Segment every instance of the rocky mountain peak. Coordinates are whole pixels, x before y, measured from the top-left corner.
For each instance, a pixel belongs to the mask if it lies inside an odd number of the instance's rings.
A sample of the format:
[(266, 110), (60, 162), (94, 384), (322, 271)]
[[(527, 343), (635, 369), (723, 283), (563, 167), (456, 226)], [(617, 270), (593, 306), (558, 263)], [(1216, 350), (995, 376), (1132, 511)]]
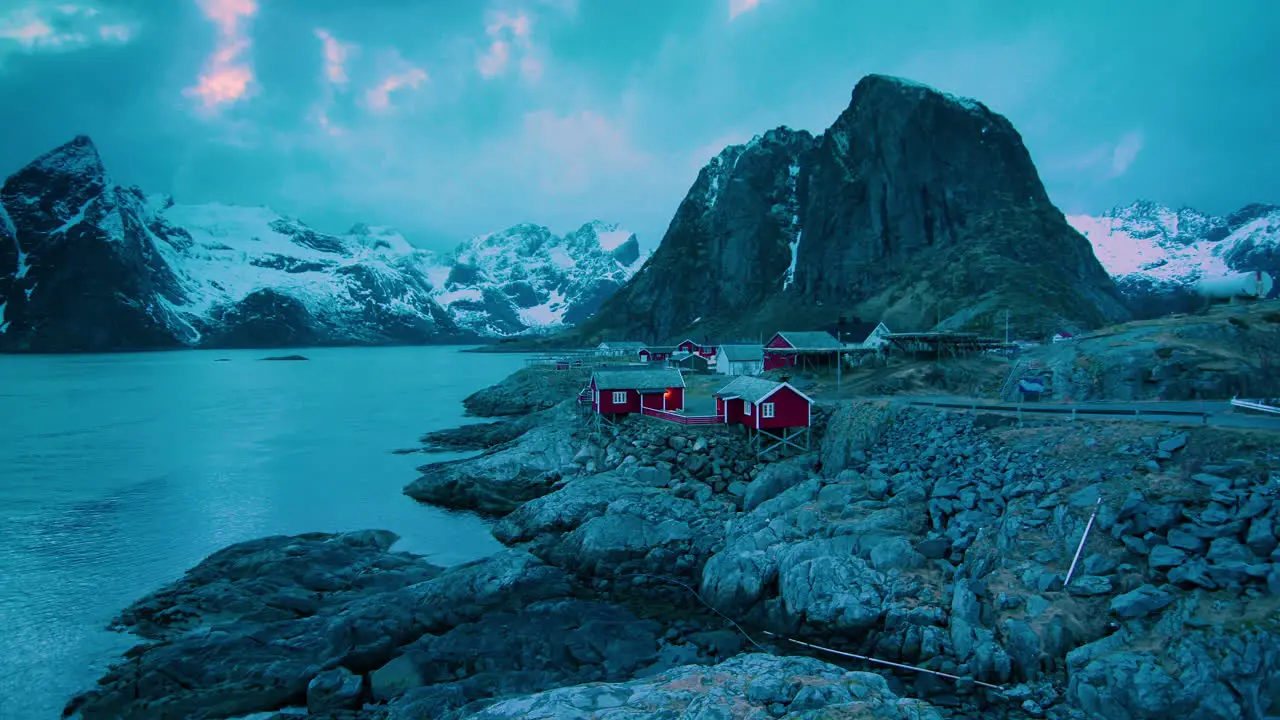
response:
[(40, 156), (8, 178), (0, 189), (0, 203), (5, 204), (11, 223), (16, 226), (25, 226), (35, 231), (46, 232), (65, 226), (75, 218), (83, 216), (89, 204), (111, 185), (96, 147), (88, 136), (82, 135)]
[(1127, 316), (1121, 296), (1082, 238), (1050, 202), (1022, 139), (1009, 121), (980, 103), (901, 78), (870, 74), (855, 85), (849, 105), (821, 136), (780, 127), (718, 153), (699, 173), (652, 259), (583, 332), (661, 340), (683, 334), (700, 317), (703, 332), (750, 336), (786, 325), (810, 327), (834, 323), (841, 313), (881, 319), (896, 329), (950, 328), (991, 331), (1008, 308), (1013, 325), (1037, 332), (1095, 326)]

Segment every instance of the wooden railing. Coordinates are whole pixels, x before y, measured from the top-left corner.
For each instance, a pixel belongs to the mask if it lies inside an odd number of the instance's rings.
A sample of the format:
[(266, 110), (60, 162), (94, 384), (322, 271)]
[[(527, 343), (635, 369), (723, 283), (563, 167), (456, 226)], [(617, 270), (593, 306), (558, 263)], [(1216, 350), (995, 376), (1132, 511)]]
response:
[(721, 416), (693, 416), (652, 408), (642, 408), (642, 414), (660, 419), (685, 425), (706, 425), (719, 424), (725, 422)]

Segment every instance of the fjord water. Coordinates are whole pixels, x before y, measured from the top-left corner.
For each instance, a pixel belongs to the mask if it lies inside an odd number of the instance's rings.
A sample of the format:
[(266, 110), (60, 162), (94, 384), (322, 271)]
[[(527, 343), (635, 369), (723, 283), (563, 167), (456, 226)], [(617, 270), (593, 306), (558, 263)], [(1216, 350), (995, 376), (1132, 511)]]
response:
[(400, 493), (426, 456), (393, 454), (393, 449), (414, 447), (422, 432), (463, 423), (461, 398), (517, 369), (521, 356), (463, 353), (457, 347), (303, 349), (310, 361), (266, 362), (276, 351), (204, 351), (78, 356), (0, 356), (0, 718), (56, 718), (70, 695), (90, 687), (112, 659), (133, 643), (130, 637), (104, 630), (118, 611), (228, 544), (274, 534), (385, 528), (403, 536), (396, 548), (425, 554), (441, 565), (456, 564), (487, 555), (499, 548), (480, 519), (423, 506)]

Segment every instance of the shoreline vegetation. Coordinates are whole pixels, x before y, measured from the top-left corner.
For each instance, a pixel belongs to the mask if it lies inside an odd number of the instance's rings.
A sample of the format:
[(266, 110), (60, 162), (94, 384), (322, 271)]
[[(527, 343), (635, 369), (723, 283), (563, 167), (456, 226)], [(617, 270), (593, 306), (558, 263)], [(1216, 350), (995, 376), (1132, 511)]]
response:
[(917, 720), (951, 718), (1264, 718), (1280, 708), (1280, 515), (1276, 434), (1259, 431), (1108, 421), (1026, 420), (979, 412), (951, 412), (888, 400), (826, 399), (815, 405), (813, 451), (775, 461), (758, 461), (742, 435), (725, 426), (686, 427), (637, 416), (599, 429), (575, 400), (583, 375), (526, 368), (463, 401), (476, 423), (423, 436), (424, 450), (477, 450), (471, 458), (426, 464), (404, 492), (417, 500), (494, 518), (493, 534), (507, 549), (482, 560), (446, 569), (394, 549), (395, 535), (383, 530), (264, 538), (223, 548), (175, 582), (125, 608), (112, 626), (140, 639), (92, 689), (69, 702), (67, 712), (84, 718), (238, 716), (307, 707), (310, 717), (342, 719), (593, 717), (855, 718)]

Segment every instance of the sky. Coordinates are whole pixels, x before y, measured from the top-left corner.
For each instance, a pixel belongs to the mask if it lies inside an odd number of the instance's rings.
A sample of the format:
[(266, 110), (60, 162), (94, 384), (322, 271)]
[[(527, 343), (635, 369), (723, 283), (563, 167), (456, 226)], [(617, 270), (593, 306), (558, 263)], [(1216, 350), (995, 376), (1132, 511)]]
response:
[(872, 72), (899, 75), (982, 101), (1011, 120), (1024, 137), (1052, 198), (1067, 214), (1094, 213), (1141, 198), (1221, 214), (1251, 202), (1280, 202), (1280, 143), (1273, 127), (1280, 114), (1280, 1), (1153, 0), (1046, 2), (1018, 0), (88, 0), (0, 0), (0, 177), (79, 133), (92, 136), (114, 181), (173, 195), (177, 201), (264, 205), (334, 233), (359, 222), (396, 227), (420, 246), (444, 250), (471, 236), (530, 221), (563, 233), (593, 219), (619, 223), (653, 247), (702, 166), (723, 148), (780, 125), (822, 132), (847, 105), (857, 79)]

